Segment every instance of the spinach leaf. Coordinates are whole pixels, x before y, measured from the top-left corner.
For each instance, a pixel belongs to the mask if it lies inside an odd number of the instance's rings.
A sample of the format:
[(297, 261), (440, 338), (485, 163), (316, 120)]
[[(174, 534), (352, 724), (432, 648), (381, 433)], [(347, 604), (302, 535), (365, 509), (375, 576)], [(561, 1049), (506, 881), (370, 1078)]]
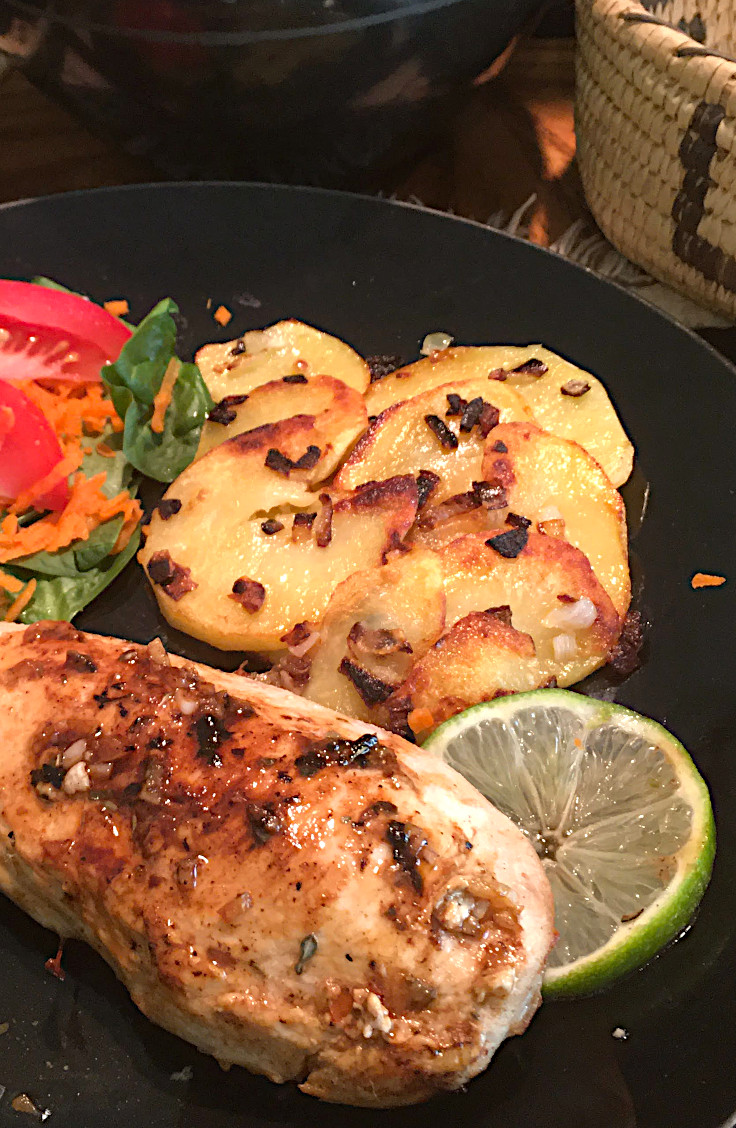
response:
[(35, 276), (30, 279), (32, 284), (41, 286), (68, 294), (72, 294), (76, 296), (85, 296), (71, 290), (57, 282), (45, 276)]
[[(75, 576), (58, 576), (39, 579), (33, 597), (19, 617), (21, 622), (30, 623), (43, 619), (70, 620), (107, 587), (133, 557), (139, 545), (140, 534), (137, 530), (122, 552), (114, 556), (106, 556), (100, 563), (86, 571)], [(7, 567), (8, 572), (16, 569)]]
[(181, 363), (161, 434), (153, 431), (150, 426), (154, 410), (154, 401), (170, 363), (176, 360), (176, 326), (173, 316), (179, 309), (171, 299), (163, 299), (142, 321), (114, 364), (103, 367), (102, 378), (118, 414), (124, 422), (122, 451), (128, 461), (144, 474), (161, 482), (170, 482), (190, 464), (197, 450), (202, 425), (213, 403), (197, 366)]
[[(80, 468), (87, 479), (103, 472), (107, 475), (102, 488), (103, 493), (109, 498), (116, 496), (122, 489), (130, 488), (133, 471), (122, 450), (123, 436), (109, 428), (93, 440), (85, 439), (85, 446), (92, 444), (91, 453), (84, 455)], [(98, 448), (101, 444), (114, 452), (114, 456), (98, 454)], [(131, 494), (135, 494), (135, 490), (130, 490)]]

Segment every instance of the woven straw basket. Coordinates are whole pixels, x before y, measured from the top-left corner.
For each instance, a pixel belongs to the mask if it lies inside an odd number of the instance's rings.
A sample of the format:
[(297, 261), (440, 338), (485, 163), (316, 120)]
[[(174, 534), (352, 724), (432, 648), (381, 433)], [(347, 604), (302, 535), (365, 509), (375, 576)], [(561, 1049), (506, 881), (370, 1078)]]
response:
[(654, 276), (702, 304), (736, 319), (736, 0), (650, 0), (646, 7), (635, 0), (577, 0), (578, 53), (576, 115), (579, 167), (588, 204), (604, 234), (626, 256)]

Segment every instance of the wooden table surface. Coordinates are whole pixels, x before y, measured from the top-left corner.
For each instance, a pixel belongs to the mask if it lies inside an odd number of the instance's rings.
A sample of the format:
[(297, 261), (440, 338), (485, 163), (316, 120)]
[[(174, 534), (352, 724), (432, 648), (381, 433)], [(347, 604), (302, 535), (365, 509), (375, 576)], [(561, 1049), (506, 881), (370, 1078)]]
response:
[[(485, 76), (474, 88), (450, 135), (444, 138), (405, 175), (381, 183), (381, 191), (485, 222), (500, 213), (508, 217), (534, 195), (527, 218), (530, 238), (544, 245), (560, 235), (586, 211), (574, 165), (573, 92), (573, 41), (567, 40), (529, 39), (516, 45), (498, 76)], [(129, 156), (84, 127), (34, 87), (20, 73), (9, 72), (0, 81), (0, 202), (69, 190), (162, 179), (160, 173), (148, 160)]]

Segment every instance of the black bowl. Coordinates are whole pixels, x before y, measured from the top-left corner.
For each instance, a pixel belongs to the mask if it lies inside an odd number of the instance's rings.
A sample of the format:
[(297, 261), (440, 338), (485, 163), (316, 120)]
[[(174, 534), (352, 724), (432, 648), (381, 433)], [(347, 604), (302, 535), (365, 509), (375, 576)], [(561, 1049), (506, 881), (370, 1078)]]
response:
[(158, 0), (0, 0), (0, 51), (18, 63), (35, 82), (87, 122), (122, 140), (129, 152), (149, 157), (167, 174), (183, 178), (256, 178), (320, 184), (365, 184), (367, 172), (395, 164), (413, 154), (450, 118), (470, 80), (492, 62), (542, 0)]

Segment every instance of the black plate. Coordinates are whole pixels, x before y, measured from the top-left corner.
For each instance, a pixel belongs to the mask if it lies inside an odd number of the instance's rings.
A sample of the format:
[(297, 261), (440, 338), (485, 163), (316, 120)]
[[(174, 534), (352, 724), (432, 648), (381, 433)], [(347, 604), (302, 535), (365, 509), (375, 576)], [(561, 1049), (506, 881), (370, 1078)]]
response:
[[(545, 1005), (524, 1036), (507, 1042), (487, 1072), (466, 1091), (416, 1109), (376, 1113), (327, 1106), (234, 1068), (229, 1073), (141, 1017), (101, 960), (81, 945), (68, 945), (64, 984), (44, 973), (44, 960), (55, 951), (55, 939), (4, 900), (0, 906), (0, 1019), (11, 1027), (0, 1039), (0, 1125), (18, 1125), (9, 1098), (23, 1090), (51, 1111), (53, 1128), (163, 1128), (231, 1128), (235, 1125), (416, 1128), (449, 1124), (463, 1128), (711, 1128), (733, 1124), (736, 1107), (736, 925), (735, 661), (732, 637), (736, 620), (734, 538), (736, 374), (716, 353), (645, 304), (561, 259), (473, 224), (379, 201), (314, 191), (232, 185), (113, 189), (36, 201), (0, 209), (0, 275), (25, 277), (44, 272), (99, 299), (127, 296), (135, 319), (166, 294), (181, 303), (184, 350), (290, 315), (342, 335), (364, 353), (397, 352), (412, 358), (427, 330), (443, 329), (465, 343), (541, 341), (603, 377), (638, 450), (638, 467), (627, 492), (636, 572), (643, 582), (640, 605), (649, 623), (645, 665), (618, 687), (595, 679), (592, 688), (665, 722), (689, 747), (712, 788), (719, 829), (719, 852), (713, 880), (693, 929), (649, 966), (597, 999)], [(159, 632), (177, 650), (208, 657), (164, 626), (134, 565), (79, 619), (83, 627), (143, 640)], [(722, 588), (692, 591), (688, 580), (697, 569), (730, 576)], [(209, 298), (234, 310), (233, 322), (222, 332), (205, 306)], [(611, 1037), (616, 1026), (630, 1032), (625, 1042)], [(648, 483), (646, 515), (639, 520)]]

